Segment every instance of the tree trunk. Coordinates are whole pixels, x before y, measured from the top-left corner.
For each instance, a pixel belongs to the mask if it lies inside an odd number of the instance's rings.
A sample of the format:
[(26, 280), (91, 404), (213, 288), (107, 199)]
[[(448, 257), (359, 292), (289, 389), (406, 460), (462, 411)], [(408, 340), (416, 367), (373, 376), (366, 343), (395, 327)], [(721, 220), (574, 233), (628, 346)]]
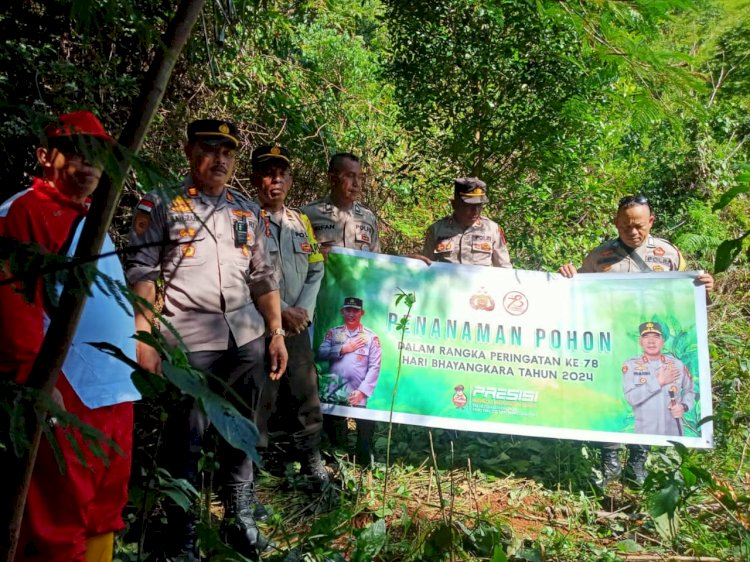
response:
[[(152, 63), (144, 79), (139, 98), (119, 138), (120, 144), (128, 151), (134, 154), (141, 148), (144, 138), (162, 98), (177, 59), (187, 41), (206, 0), (182, 0), (163, 38), (162, 47)], [(52, 320), (28, 380), (28, 385), (48, 393), (54, 388), (58, 374), (76, 329), (86, 298), (86, 292), (72, 286), (76, 282), (71, 279), (64, 287), (57, 312)], [(93, 201), (76, 250), (76, 258), (85, 259), (99, 254), (103, 241), (115, 212), (129, 166), (129, 158), (119, 158), (118, 169), (103, 176), (93, 196)], [(19, 470), (15, 481), (7, 484), (12, 491), (13, 503), (13, 512), (6, 525), (8, 541), (3, 541), (3, 559), (10, 562), (14, 560), (30, 480), (36, 458), (41, 435), (41, 425), (46, 415), (43, 406), (36, 404), (33, 437), (31, 448), (18, 462), (23, 471)]]

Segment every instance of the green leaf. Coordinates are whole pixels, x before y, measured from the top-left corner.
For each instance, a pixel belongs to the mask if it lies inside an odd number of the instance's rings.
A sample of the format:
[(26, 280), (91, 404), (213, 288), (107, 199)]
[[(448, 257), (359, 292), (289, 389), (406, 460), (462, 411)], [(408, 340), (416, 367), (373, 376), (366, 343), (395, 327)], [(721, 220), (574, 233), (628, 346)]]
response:
[(720, 273), (726, 271), (733, 263), (742, 249), (742, 245), (743, 239), (749, 234), (747, 233), (739, 238), (731, 240), (726, 240), (721, 243), (717, 249), (714, 266), (714, 273)]
[(651, 496), (651, 505), (650, 512), (653, 518), (657, 518), (665, 514), (672, 519), (679, 501), (680, 495), (680, 488), (678, 482), (674, 480), (669, 480), (666, 485)]
[(209, 419), (221, 436), (232, 446), (244, 452), (260, 465), (261, 461), (256, 449), (258, 441), (258, 431), (255, 425), (249, 420), (241, 415), (230, 403), (216, 395), (202, 397), (201, 402)]
[(352, 557), (352, 562), (366, 562), (370, 561), (377, 556), (384, 546), (387, 538), (385, 520), (383, 519), (378, 519), (363, 530), (357, 538), (356, 549)]
[(733, 187), (727, 191), (723, 194), (718, 202), (712, 207), (712, 211), (716, 211), (721, 209), (725, 207), (735, 198), (741, 194), (750, 191), (750, 185), (738, 185)]
[(197, 371), (190, 370), (175, 366), (166, 361), (162, 363), (162, 370), (165, 377), (180, 390), (196, 399), (206, 397), (211, 391), (205, 382)]
[(671, 541), (676, 537), (679, 526), (679, 518), (675, 513), (675, 516), (670, 518), (667, 514), (663, 514), (660, 516), (654, 518), (654, 524), (658, 533), (664, 540)]
[(643, 551), (643, 549), (638, 543), (631, 539), (626, 539), (620, 541), (616, 543), (616, 547), (618, 551), (630, 553)]
[(680, 469), (680, 471), (687, 487), (693, 487), (697, 483), (698, 479), (698, 475), (693, 471), (691, 467), (683, 465)]
[(670, 441), (679, 455), (683, 460), (690, 456), (690, 451), (684, 444), (677, 442)]
[(494, 550), (491, 562), (508, 562), (508, 559), (502, 547), (503, 546), (497, 546)]

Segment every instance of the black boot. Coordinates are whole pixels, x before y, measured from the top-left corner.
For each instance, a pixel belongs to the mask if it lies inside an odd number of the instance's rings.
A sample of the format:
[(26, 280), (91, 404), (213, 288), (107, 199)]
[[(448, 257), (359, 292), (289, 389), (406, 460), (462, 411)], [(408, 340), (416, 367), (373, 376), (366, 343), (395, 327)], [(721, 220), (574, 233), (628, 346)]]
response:
[(251, 501), (254, 496), (253, 484), (249, 482), (228, 484), (225, 492), (229, 496), (225, 502), (225, 515), (222, 526), (225, 541), (241, 554), (250, 558), (255, 557), (274, 546), (258, 529), (254, 515)]
[(255, 488), (254, 483), (250, 483), (249, 498), (250, 505), (252, 510), (253, 516), (255, 520), (263, 522), (267, 520), (270, 516), (268, 509), (266, 508), (257, 496), (255, 492)]
[(619, 447), (605, 446), (601, 448), (601, 469), (602, 477), (596, 482), (603, 491), (609, 484), (620, 480), (622, 472), (622, 467), (619, 455)]
[(198, 547), (197, 526), (197, 520), (193, 512), (186, 512), (174, 505), (166, 506), (165, 522), (156, 533), (146, 535), (146, 541), (144, 547), (158, 560), (168, 559), (173, 560), (179, 560), (183, 562), (197, 562), (201, 560)]
[(370, 420), (357, 419), (357, 438), (355, 452), (357, 463), (363, 467), (368, 467), (374, 465), (374, 456), (372, 452), (372, 447), (373, 437), (375, 430), (375, 422)]
[(322, 490), (330, 481), (330, 476), (323, 463), (318, 449), (305, 452), (301, 460), (301, 473), (307, 476), (313, 487), (318, 490)]
[(647, 472), (645, 465), (650, 447), (641, 445), (628, 445), (628, 457), (625, 475), (629, 483), (635, 488), (641, 488), (643, 485), (647, 476)]

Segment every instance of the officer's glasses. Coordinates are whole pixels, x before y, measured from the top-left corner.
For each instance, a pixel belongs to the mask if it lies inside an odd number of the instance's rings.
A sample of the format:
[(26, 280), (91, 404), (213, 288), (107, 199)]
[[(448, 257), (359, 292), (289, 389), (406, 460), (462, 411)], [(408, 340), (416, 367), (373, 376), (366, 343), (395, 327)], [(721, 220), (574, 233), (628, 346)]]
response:
[(626, 196), (620, 199), (618, 205), (618, 210), (623, 208), (635, 205), (647, 205), (650, 210), (650, 205), (648, 200), (645, 196), (641, 195), (633, 195), (631, 196)]

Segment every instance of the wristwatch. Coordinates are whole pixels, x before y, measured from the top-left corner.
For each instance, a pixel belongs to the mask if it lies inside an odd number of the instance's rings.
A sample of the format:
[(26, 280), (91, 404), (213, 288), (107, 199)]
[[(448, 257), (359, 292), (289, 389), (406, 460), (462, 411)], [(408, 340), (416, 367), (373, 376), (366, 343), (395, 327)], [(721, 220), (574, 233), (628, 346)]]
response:
[(269, 331), (269, 337), (278, 336), (286, 337), (287, 333), (286, 332), (283, 328), (277, 328)]

